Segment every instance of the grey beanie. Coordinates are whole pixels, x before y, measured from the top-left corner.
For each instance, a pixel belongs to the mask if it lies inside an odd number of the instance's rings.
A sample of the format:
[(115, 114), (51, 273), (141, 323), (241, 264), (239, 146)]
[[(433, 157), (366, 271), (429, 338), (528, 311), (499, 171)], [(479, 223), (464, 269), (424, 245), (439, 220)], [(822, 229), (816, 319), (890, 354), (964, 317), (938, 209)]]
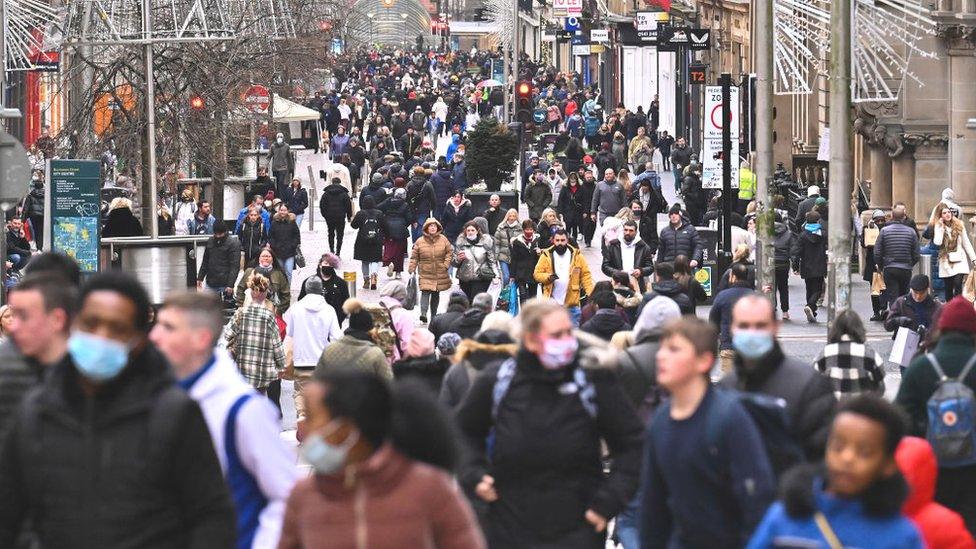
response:
[(457, 333), (451, 332), (446, 332), (440, 336), (437, 342), (436, 347), (441, 356), (450, 356), (454, 354), (458, 345), (462, 339)]
[(383, 287), (380, 293), (381, 297), (389, 297), (396, 300), (401, 303), (406, 300), (406, 287), (402, 281), (394, 280), (389, 280)]
[(310, 276), (304, 284), (304, 288), (306, 295), (322, 295), (324, 291), (322, 281), (318, 276)]
[(669, 321), (677, 319), (681, 317), (681, 312), (679, 307), (673, 299), (663, 296), (659, 296), (651, 300), (645, 305), (634, 326), (634, 340), (638, 341), (653, 331), (660, 331), (663, 326)]
[(371, 182), (375, 184), (382, 184), (384, 180), (384, 176), (382, 173), (376, 172), (378, 173), (374, 173), (371, 177)]
[(494, 310), (494, 299), (490, 293), (482, 292), (475, 295), (471, 303), (471, 307), (483, 310), (487, 312), (490, 312)]

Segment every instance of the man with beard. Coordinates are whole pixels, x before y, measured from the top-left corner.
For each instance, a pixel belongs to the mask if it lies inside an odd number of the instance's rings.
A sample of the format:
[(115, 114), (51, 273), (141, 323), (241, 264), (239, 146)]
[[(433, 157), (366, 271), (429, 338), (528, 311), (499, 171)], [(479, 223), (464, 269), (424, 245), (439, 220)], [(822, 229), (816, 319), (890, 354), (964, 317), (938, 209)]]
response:
[(649, 246), (637, 236), (637, 223), (633, 221), (626, 221), (623, 226), (623, 238), (612, 241), (605, 248), (603, 252), (602, 272), (611, 278), (618, 272), (626, 273), (629, 277), (636, 280), (641, 292), (645, 292), (645, 279), (654, 272), (653, 259), (653, 253)]

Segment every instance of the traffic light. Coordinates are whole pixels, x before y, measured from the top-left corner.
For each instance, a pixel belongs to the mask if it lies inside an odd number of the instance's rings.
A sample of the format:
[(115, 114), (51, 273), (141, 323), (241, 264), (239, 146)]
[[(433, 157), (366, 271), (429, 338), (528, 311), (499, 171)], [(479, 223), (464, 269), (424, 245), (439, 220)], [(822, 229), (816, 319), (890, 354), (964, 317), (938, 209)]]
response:
[(532, 84), (528, 81), (518, 81), (515, 88), (516, 94), (516, 120), (523, 123), (529, 123), (533, 122), (533, 112), (534, 108), (532, 96)]
[(203, 110), (205, 106), (205, 101), (201, 96), (195, 95), (190, 98), (189, 105), (191, 109), (196, 111)]

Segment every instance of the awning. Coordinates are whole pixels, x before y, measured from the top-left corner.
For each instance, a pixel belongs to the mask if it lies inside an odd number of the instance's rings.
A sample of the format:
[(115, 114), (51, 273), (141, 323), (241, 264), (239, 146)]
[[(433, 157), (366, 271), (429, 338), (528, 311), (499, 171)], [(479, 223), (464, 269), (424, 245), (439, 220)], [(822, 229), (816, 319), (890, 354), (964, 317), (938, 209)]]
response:
[(319, 120), (320, 114), (318, 111), (311, 109), (277, 95), (273, 96), (273, 118), (274, 122), (278, 123), (297, 122), (315, 120)]

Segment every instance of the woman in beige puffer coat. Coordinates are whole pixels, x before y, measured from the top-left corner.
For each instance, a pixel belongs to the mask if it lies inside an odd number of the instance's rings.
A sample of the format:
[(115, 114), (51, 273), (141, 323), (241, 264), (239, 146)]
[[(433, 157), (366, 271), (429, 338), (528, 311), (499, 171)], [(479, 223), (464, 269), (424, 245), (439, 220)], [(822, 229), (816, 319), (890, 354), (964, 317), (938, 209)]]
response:
[(421, 292), (420, 307), (420, 320), (426, 323), (428, 307), (432, 316), (436, 315), (441, 291), (449, 289), (452, 284), (448, 271), (451, 265), (453, 251), (449, 240), (443, 234), (443, 229), (439, 221), (433, 218), (428, 218), (423, 225), (423, 234), (414, 244), (407, 271), (411, 274), (418, 273), (418, 288)]

